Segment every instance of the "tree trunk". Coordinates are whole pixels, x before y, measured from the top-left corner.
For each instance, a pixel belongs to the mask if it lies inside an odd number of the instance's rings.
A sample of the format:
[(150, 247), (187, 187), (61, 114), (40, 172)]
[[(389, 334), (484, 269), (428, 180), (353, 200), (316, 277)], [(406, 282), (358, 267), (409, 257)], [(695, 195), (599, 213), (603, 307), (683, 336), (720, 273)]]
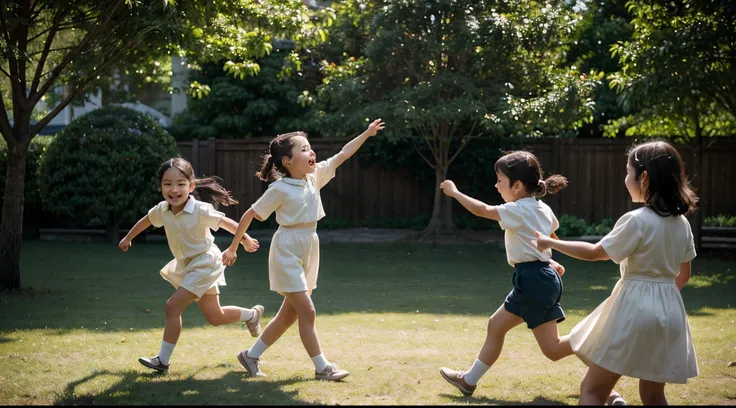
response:
[(29, 143), (23, 140), (19, 141), (14, 135), (9, 138), (8, 149), (8, 161), (2, 211), (2, 217), (0, 221), (0, 289), (20, 290), (20, 252), (22, 233), (24, 201), (25, 174)]
[(432, 237), (434, 242), (441, 232), (454, 230), (454, 224), (452, 220), (451, 208), (452, 198), (445, 195), (439, 187), (440, 183), (446, 179), (447, 171), (447, 165), (439, 166), (435, 169), (435, 190), (432, 214), (431, 218), (427, 226), (422, 232), (421, 239)]

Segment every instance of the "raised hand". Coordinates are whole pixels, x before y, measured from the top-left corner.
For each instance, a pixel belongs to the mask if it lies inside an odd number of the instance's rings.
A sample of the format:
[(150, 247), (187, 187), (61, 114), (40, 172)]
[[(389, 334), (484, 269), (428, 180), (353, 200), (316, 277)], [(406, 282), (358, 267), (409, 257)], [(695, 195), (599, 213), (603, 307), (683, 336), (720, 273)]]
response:
[(458, 191), (453, 181), (449, 180), (445, 180), (439, 186), (447, 196), (453, 197)]
[(374, 120), (369, 126), (367, 131), (366, 132), (368, 136), (375, 136), (379, 130), (380, 130), (384, 129), (385, 125), (381, 118)]

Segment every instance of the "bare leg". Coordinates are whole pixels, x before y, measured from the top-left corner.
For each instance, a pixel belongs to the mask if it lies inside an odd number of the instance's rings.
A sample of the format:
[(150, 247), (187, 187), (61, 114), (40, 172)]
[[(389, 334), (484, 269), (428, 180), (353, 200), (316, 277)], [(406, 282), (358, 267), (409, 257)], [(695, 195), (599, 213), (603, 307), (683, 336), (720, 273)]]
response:
[(621, 376), (618, 374), (608, 371), (594, 364), (589, 367), (584, 376), (580, 388), (580, 396), (579, 405), (603, 405), (611, 394), (616, 383)]
[(643, 405), (668, 405), (665, 395), (664, 390), (666, 383), (660, 383), (644, 380), (639, 380), (639, 388), (641, 400)]
[(186, 307), (196, 299), (196, 295), (181, 287), (179, 287), (167, 301), (165, 307), (166, 322), (163, 336), (163, 340), (168, 343), (173, 344), (177, 344), (182, 328), (181, 316)]
[(207, 295), (205, 294), (199, 300), (198, 305), (202, 313), (208, 322), (213, 326), (217, 326), (234, 323), (240, 321), (241, 311), (239, 307), (233, 306), (229, 306), (221, 307), (218, 294)]
[(482, 347), (477, 357), (482, 363), (489, 366), (493, 365), (500, 355), (504, 342), (506, 333), (514, 327), (522, 323), (523, 319), (505, 310), (502, 304), (493, 315), (489, 318), (486, 338)]
[(297, 321), (297, 314), (289, 299), (285, 297), (280, 308), (275, 317), (271, 320), (263, 331), (259, 338), (266, 344), (270, 346), (278, 340), (286, 331), (290, 327)]
[(321, 348), (317, 334), (315, 323), (316, 319), (316, 310), (309, 294), (305, 291), (301, 292), (294, 292), (285, 294), (291, 304), (296, 312), (298, 321), (300, 337), (304, 346), (310, 357), (314, 357), (322, 354)]

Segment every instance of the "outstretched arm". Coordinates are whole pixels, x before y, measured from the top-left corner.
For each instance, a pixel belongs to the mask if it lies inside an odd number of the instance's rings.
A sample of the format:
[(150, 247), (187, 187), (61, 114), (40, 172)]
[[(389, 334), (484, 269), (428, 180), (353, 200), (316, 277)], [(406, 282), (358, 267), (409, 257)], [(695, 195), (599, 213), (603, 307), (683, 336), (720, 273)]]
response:
[(496, 207), (486, 204), (481, 201), (468, 196), (460, 192), (459, 191), (451, 180), (445, 180), (439, 186), (443, 191), (447, 195), (454, 198), (469, 211), (476, 216), (491, 219), (496, 221), (500, 221), (500, 216)]
[(225, 266), (233, 265), (237, 257), (237, 250), (241, 237), (243, 237), (256, 214), (255, 210), (251, 207), (242, 216), (234, 233), (233, 241), (226, 251), (223, 252), (222, 257), (222, 261)]
[[(258, 241), (252, 238), (245, 232), (241, 237), (240, 242), (248, 252), (255, 252), (259, 247)], [(235, 236), (239, 224), (234, 221), (228, 217), (223, 217), (220, 223), (220, 227), (231, 233)]]
[(339, 166), (349, 158), (354, 155), (357, 151), (369, 137), (375, 136), (379, 130), (381, 130), (385, 127), (385, 123), (381, 119), (377, 119), (369, 125), (368, 129), (358, 136), (353, 139), (344, 146), (339, 153), (335, 155), (335, 167)]
[(595, 244), (579, 241), (565, 241), (551, 238), (536, 232), (537, 239), (536, 244), (537, 250), (542, 251), (551, 248), (577, 259), (590, 261), (609, 260), (610, 258), (603, 248), (602, 244), (599, 242)]
[(125, 252), (129, 249), (132, 244), (132, 240), (138, 235), (146, 229), (152, 225), (147, 214), (141, 218), (119, 243), (119, 248)]

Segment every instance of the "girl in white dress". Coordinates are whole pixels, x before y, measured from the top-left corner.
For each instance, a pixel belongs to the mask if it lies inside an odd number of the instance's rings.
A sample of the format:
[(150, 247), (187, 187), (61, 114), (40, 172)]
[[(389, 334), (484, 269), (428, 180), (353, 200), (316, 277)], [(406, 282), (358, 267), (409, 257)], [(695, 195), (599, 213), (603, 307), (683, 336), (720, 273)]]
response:
[[(316, 232), (317, 221), (325, 216), (319, 191), (334, 177), (336, 168), (353, 155), (369, 137), (376, 135), (385, 126), (380, 118), (369, 124), (368, 129), (345, 145), (339, 153), (321, 162), (316, 162), (316, 156), (303, 132), (294, 132), (278, 136), (271, 142), (258, 176), (264, 181), (273, 181), (264, 193), (241, 218), (235, 233), (236, 238), (245, 233), (253, 218), (263, 221), (275, 212), (279, 228), (271, 241), (268, 260), (270, 288), (285, 297), (280, 309), (251, 348), (238, 354), (237, 358), (251, 376), (265, 376), (259, 369), (258, 361), (263, 352), (282, 336), (288, 328), (298, 320), (300, 337), (305, 348), (314, 363), (316, 379), (338, 381), (347, 376), (348, 372), (329, 362), (322, 353), (315, 326), (316, 312), (311, 296), (317, 281), (319, 262), (319, 241)], [(223, 252), (223, 264), (232, 266), (237, 256), (238, 239), (234, 239), (229, 248)]]
[(610, 259), (620, 265), (621, 278), (616, 284), (611, 295), (587, 317), (573, 328), (569, 340), (573, 350), (589, 367), (581, 383), (580, 405), (602, 404), (621, 376), (637, 378), (643, 405), (662, 405), (667, 403), (664, 392), (665, 383), (686, 383), (687, 379), (698, 375), (697, 363), (686, 313), (680, 292), (691, 276), (691, 262), (696, 255), (691, 227), (684, 215), (696, 209), (697, 197), (688, 184), (680, 154), (667, 142), (655, 141), (636, 146), (629, 152), (625, 184), (633, 201), (645, 204), (642, 208), (626, 213), (617, 222), (613, 230), (597, 244), (556, 240), (537, 233), (537, 249), (542, 250), (552, 248), (575, 258), (592, 261)]
[[(159, 354), (152, 358), (139, 358), (140, 364), (158, 371), (168, 371), (170, 363), (170, 358), (181, 333), (182, 327), (181, 314), (195, 300), (206, 320), (214, 326), (245, 321), (253, 338), (260, 334), (260, 320), (264, 306), (257, 305), (250, 309), (233, 306), (220, 306), (218, 286), (226, 285), (220, 249), (214, 244), (214, 238), (210, 230), (216, 231), (221, 227), (231, 233), (235, 232), (237, 224), (223, 213), (215, 209), (213, 205), (229, 205), (237, 203), (223, 187), (212, 178), (195, 178), (191, 164), (184, 159), (173, 158), (160, 165), (157, 178), (164, 200), (149, 210), (119, 243), (119, 247), (126, 253), (135, 237), (149, 227), (164, 227), (170, 249), (174, 258), (160, 270), (160, 275), (174, 286), (175, 292), (167, 301), (165, 307), (166, 322)], [(259, 242), (242, 233), (238, 237), (237, 242), (242, 243), (249, 252), (257, 250)], [(191, 194), (206, 201), (198, 201)]]

